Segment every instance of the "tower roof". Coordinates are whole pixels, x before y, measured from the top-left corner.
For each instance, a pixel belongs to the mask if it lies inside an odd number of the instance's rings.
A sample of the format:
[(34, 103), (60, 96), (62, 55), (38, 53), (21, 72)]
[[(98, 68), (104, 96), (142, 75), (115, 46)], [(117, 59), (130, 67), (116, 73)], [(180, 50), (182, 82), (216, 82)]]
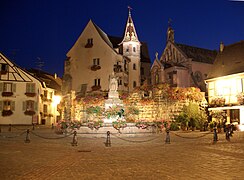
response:
[(124, 37), (122, 42), (126, 42), (130, 41), (139, 42), (135, 27), (131, 16), (131, 9), (132, 8), (128, 7), (129, 11), (129, 13), (127, 21), (125, 30)]

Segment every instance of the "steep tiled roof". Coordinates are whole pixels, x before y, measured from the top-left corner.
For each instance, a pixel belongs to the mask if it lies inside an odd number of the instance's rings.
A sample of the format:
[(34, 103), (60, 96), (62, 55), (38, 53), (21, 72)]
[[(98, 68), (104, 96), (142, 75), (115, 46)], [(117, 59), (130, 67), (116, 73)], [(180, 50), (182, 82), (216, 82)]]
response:
[(193, 61), (201, 62), (206, 63), (213, 64), (215, 58), (217, 53), (216, 51), (200, 48), (187, 45), (176, 43), (175, 43), (179, 49), (180, 48), (183, 51), (188, 58), (192, 58)]
[(36, 69), (29, 69), (31, 70), (27, 70), (36, 77), (37, 77), (43, 81), (44, 81), (47, 87), (50, 88), (54, 89), (58, 91), (62, 91), (61, 90), (62, 81), (61, 78), (57, 77), (56, 80), (54, 76), (46, 72)]
[(240, 73), (244, 72), (244, 41), (240, 41), (240, 42), (235, 43), (224, 47), (223, 51), (218, 53), (214, 63), (213, 66), (213, 67), (208, 75), (208, 79), (215, 78), (219, 77), (233, 74)]
[(109, 39), (106, 33), (101, 30), (94, 22), (92, 22), (94, 25), (96, 29), (104, 41), (111, 47), (112, 47), (112, 44)]

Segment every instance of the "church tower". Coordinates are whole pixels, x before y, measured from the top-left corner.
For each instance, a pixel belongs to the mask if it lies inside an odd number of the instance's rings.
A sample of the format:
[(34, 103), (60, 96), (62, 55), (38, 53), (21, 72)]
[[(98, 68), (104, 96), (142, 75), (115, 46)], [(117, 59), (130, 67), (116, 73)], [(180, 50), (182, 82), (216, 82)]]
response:
[(129, 91), (132, 91), (135, 87), (140, 86), (140, 71), (141, 65), (140, 60), (141, 48), (141, 44), (138, 38), (136, 31), (131, 15), (131, 9), (132, 8), (128, 7), (129, 11), (128, 19), (127, 21), (124, 35), (123, 40), (121, 43), (121, 44), (123, 48), (123, 55), (129, 58), (130, 58), (131, 62), (129, 64)]

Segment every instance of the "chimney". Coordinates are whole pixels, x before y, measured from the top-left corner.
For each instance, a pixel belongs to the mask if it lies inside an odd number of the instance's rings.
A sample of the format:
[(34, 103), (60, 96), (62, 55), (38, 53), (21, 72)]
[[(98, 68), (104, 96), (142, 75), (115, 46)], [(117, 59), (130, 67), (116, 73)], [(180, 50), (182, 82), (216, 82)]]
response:
[(222, 41), (221, 40), (220, 47), (220, 52), (222, 53), (224, 49), (224, 45)]

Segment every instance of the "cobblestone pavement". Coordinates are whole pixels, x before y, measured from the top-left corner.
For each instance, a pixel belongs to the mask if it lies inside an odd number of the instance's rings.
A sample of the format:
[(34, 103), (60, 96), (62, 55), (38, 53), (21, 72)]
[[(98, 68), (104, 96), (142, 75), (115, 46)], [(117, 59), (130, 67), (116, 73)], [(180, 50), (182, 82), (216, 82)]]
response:
[[(36, 136), (30, 132), (30, 143), (25, 143), (26, 135), (25, 130), (12, 129), (10, 133), (6, 127), (1, 129), (0, 138), (0, 179), (6, 180), (17, 179), (21, 179), (25, 180), (32, 179), (43, 179), (47, 180), (52, 179), (83, 179), (87, 180), (98, 179), (173, 179), (181, 180), (190, 179), (205, 179), (209, 180), (214, 179), (239, 180), (244, 179), (244, 132), (235, 132), (230, 142), (226, 141), (224, 133), (218, 135), (219, 141), (213, 145), (213, 134), (208, 132), (170, 132), (171, 144), (165, 144), (165, 134), (141, 135), (130, 137), (121, 135), (117, 136), (111, 135), (111, 147), (105, 147), (106, 135), (103, 137), (78, 137), (78, 146), (71, 146), (72, 136), (61, 138), (63, 135), (58, 135), (50, 128), (36, 128), (33, 132), (42, 137)], [(56, 139), (46, 139), (43, 137), (54, 138)], [(10, 136), (14, 138), (7, 138)], [(21, 132), (25, 133), (20, 135)], [(21, 135), (16, 137), (13, 136)]]

